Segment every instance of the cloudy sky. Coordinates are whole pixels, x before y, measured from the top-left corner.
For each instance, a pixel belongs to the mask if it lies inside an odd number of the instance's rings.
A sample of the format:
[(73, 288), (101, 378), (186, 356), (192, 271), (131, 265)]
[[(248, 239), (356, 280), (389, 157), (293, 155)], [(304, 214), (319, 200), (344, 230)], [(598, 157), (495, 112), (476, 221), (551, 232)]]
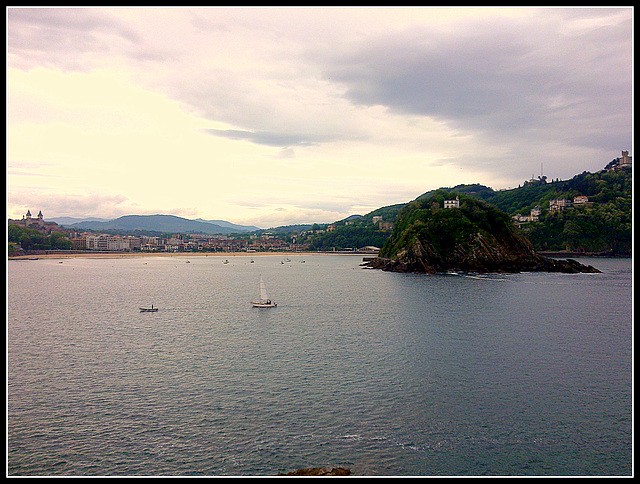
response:
[(496, 189), (515, 187), (534, 176), (567, 179), (584, 171), (597, 171), (632, 146), (632, 8), (477, 8), (7, 8), (7, 211), (10, 218), (41, 210), (47, 219), (63, 216), (112, 218), (129, 214), (171, 214), (188, 218), (220, 219), (267, 228), (286, 224), (333, 221), (395, 203), (407, 202), (431, 189), (478, 182)]

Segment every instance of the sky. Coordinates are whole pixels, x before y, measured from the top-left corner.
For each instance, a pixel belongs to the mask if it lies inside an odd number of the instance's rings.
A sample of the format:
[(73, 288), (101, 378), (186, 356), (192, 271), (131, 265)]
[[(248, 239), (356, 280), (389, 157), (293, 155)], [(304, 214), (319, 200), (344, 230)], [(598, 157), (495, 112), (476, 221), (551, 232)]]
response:
[(299, 223), (328, 223), (397, 203), (405, 203), (432, 189), (479, 182), (496, 190), (514, 188), (531, 178), (568, 179), (584, 171), (596, 172), (627, 149), (633, 155), (633, 8), (221, 8), (7, 8), (6, 112), (7, 164), (6, 198), (9, 219), (42, 211), (45, 220), (66, 217), (113, 219), (124, 215), (169, 214), (191, 219), (220, 220), (266, 228)]

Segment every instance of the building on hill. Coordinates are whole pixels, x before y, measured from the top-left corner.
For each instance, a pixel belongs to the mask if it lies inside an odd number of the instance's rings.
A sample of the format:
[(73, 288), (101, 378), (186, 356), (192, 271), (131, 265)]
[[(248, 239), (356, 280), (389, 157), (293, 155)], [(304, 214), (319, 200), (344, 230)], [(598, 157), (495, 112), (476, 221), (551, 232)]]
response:
[(22, 226), (27, 228), (39, 230), (43, 231), (49, 234), (53, 231), (60, 230), (58, 224), (54, 222), (46, 222), (43, 216), (42, 211), (39, 211), (37, 218), (33, 218), (29, 209), (26, 214), (27, 215), (23, 215), (23, 218), (19, 220), (15, 220), (9, 219), (8, 222), (10, 224), (14, 224)]
[(617, 160), (619, 160), (618, 167), (621, 168), (631, 168), (632, 166), (632, 157), (630, 156), (628, 151), (623, 151), (621, 152), (622, 156)]
[(457, 195), (455, 200), (445, 200), (444, 203), (444, 208), (448, 209), (449, 208), (459, 208), (460, 206), (459, 198)]
[(632, 156), (629, 156), (629, 151), (622, 151), (621, 156), (612, 160), (605, 168), (605, 170), (610, 171), (624, 169), (632, 169)]
[(555, 211), (561, 211), (568, 208), (572, 208), (573, 207), (573, 203), (571, 200), (567, 199), (553, 199), (549, 201), (549, 205), (550, 211), (554, 212)]
[(532, 222), (538, 222), (541, 214), (541, 207), (537, 206), (532, 208), (529, 215), (514, 215), (512, 218), (516, 224), (519, 226), (525, 223)]

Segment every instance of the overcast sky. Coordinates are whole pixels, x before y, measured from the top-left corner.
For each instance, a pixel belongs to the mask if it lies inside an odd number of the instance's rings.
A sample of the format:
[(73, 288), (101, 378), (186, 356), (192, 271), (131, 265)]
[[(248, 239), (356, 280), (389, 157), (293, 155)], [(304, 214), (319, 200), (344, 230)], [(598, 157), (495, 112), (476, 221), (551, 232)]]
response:
[(496, 189), (516, 187), (533, 176), (568, 179), (584, 171), (597, 171), (632, 146), (632, 8), (479, 8), (7, 8), (7, 208), (10, 219), (41, 210), (47, 219), (63, 216), (115, 218), (127, 214), (169, 214), (190, 218), (221, 219), (265, 228), (296, 223), (330, 222), (392, 204), (408, 202), (428, 190), (465, 183), (481, 183)]

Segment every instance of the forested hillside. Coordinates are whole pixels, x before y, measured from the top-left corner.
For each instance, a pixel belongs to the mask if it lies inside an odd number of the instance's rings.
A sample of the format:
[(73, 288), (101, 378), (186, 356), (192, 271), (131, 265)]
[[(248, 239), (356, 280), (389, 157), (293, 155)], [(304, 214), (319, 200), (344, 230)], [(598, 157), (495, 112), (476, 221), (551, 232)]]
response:
[(71, 243), (64, 233), (54, 232), (47, 234), (41, 231), (13, 224), (8, 224), (7, 232), (8, 232), (8, 256), (17, 255), (21, 250), (66, 250), (71, 249)]
[(550, 272), (598, 272), (598, 270), (572, 261), (557, 261), (538, 255), (529, 241), (514, 224), (512, 219), (504, 212), (492, 205), (474, 197), (438, 190), (429, 197), (417, 199), (399, 211), (392, 234), (385, 243), (378, 257), (368, 261), (369, 267), (398, 272), (434, 273), (456, 271), (483, 273), (500, 272), (545, 271)]
[[(541, 207), (541, 214), (538, 221), (523, 224), (521, 228), (538, 251), (556, 251), (565, 250), (578, 252), (605, 253), (612, 255), (631, 255), (632, 209), (632, 171), (624, 169), (615, 171), (605, 170), (595, 173), (584, 172), (569, 180), (548, 182), (545, 178), (529, 181), (522, 186), (512, 190), (494, 191), (486, 187), (471, 185), (455, 187), (450, 190), (477, 197), (494, 205), (510, 215), (528, 215), (533, 208)], [(589, 202), (554, 212), (550, 208), (550, 201), (558, 199), (574, 200), (578, 196), (586, 196)]]

